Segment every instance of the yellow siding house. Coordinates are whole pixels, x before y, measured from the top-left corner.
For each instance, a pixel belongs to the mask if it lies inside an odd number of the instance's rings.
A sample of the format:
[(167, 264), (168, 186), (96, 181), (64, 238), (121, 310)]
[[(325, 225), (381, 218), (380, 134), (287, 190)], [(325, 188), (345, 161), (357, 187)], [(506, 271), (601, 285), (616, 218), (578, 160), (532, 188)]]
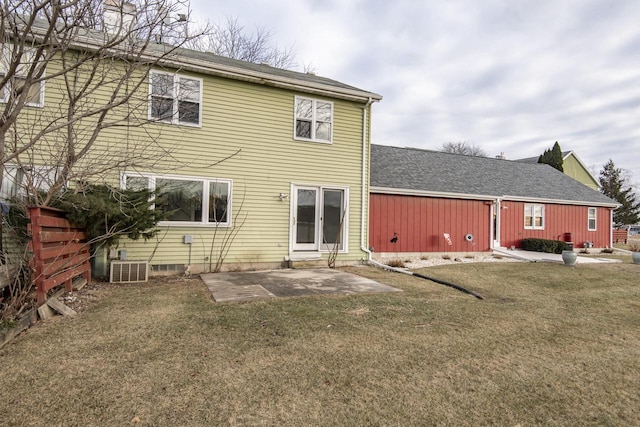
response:
[[(132, 260), (149, 260), (153, 272), (182, 271), (189, 266), (190, 272), (287, 266), (297, 261), (325, 263), (330, 252), (337, 251), (337, 263), (353, 263), (365, 258), (367, 222), (371, 103), (381, 100), (381, 96), (322, 77), (233, 60), (199, 52), (185, 50), (163, 69), (152, 70), (149, 75), (149, 115), (168, 146), (173, 146), (170, 158), (149, 170), (124, 170), (119, 179), (123, 188), (149, 187), (163, 192), (160, 208), (171, 212), (170, 220), (160, 223), (160, 232), (154, 241), (121, 241), (117, 252)], [(186, 97), (179, 91), (186, 87), (189, 91), (190, 103), (172, 102)], [(162, 90), (173, 86), (173, 94)]]

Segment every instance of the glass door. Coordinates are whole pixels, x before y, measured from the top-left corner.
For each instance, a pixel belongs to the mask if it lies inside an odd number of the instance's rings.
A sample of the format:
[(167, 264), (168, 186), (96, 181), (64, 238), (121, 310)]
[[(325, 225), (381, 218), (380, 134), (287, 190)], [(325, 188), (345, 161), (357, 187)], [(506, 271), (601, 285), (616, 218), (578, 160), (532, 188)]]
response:
[(317, 241), (319, 219), (318, 210), (319, 202), (318, 204), (319, 192), (317, 188), (303, 188), (297, 187), (295, 194), (294, 233), (294, 241), (293, 250), (305, 250), (314, 251), (318, 250), (318, 239)]
[(344, 191), (335, 189), (322, 189), (322, 213), (321, 217), (322, 227), (322, 249), (331, 251), (337, 245), (339, 250), (343, 248), (343, 234), (345, 214), (344, 201)]
[(346, 221), (345, 189), (341, 189), (306, 186), (294, 187), (293, 213), (293, 251), (331, 251), (337, 246), (338, 250), (342, 250), (346, 247), (344, 242), (347, 228)]

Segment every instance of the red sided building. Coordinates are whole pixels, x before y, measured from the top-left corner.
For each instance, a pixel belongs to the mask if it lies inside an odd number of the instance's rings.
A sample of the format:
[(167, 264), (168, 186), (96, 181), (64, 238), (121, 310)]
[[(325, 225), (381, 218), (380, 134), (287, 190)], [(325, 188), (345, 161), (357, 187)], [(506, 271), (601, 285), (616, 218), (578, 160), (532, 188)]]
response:
[(519, 247), (522, 239), (532, 237), (573, 242), (576, 247), (611, 247), (612, 210), (617, 206), (616, 202), (547, 165), (522, 163), (514, 161), (407, 148), (372, 145), (371, 158), (369, 244), (375, 253), (484, 252), (497, 248)]

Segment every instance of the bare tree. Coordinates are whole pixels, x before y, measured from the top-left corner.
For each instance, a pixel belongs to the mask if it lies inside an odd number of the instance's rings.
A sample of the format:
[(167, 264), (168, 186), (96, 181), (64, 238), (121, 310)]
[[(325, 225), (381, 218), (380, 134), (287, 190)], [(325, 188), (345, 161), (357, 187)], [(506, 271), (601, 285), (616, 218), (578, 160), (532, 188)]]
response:
[[(3, 0), (0, 9), (0, 99), (0, 156), (6, 175), (21, 183), (23, 192), (32, 203), (48, 205), (60, 190), (71, 181), (79, 183), (146, 161), (156, 161), (167, 148), (154, 144), (158, 136), (144, 126), (150, 122), (148, 112), (148, 85), (150, 69), (171, 60), (177, 49), (198, 35), (187, 36), (183, 30), (184, 22), (173, 17), (188, 6), (183, 0), (135, 0), (123, 3), (113, 0)], [(124, 128), (125, 137), (108, 130)], [(45, 87), (47, 98), (43, 103)]]
[(457, 142), (451, 142), (443, 143), (441, 150), (442, 152), (467, 155), (474, 156), (487, 157), (487, 153), (479, 146), (475, 144), (464, 141)]
[(277, 68), (291, 69), (297, 66), (293, 46), (282, 48), (272, 44), (273, 32), (262, 27), (256, 27), (255, 32), (249, 34), (239, 22), (237, 18), (227, 17), (225, 24), (211, 24), (211, 31), (207, 33), (207, 36), (194, 39), (189, 43), (189, 47), (196, 50), (209, 52), (226, 57), (256, 63), (264, 63)]

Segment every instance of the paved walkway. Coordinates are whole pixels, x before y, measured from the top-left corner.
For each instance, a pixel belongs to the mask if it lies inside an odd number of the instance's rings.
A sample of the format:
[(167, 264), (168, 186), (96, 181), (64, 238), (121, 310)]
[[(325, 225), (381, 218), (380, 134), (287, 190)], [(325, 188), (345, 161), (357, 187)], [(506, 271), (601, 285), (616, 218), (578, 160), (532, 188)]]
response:
[(400, 292), (401, 290), (355, 275), (331, 269), (286, 269), (278, 270), (226, 273), (209, 273), (200, 275), (216, 302), (241, 301), (249, 301), (257, 299), (282, 297), (303, 296), (322, 294), (344, 294), (363, 293)]
[[(505, 248), (495, 248), (494, 253), (519, 259), (526, 261), (539, 262), (552, 262), (563, 263), (562, 256), (561, 254), (555, 254), (520, 250), (518, 249), (512, 250)], [(623, 261), (618, 259), (602, 258), (590, 256), (578, 256), (576, 263), (586, 264), (589, 263), (619, 263)]]

